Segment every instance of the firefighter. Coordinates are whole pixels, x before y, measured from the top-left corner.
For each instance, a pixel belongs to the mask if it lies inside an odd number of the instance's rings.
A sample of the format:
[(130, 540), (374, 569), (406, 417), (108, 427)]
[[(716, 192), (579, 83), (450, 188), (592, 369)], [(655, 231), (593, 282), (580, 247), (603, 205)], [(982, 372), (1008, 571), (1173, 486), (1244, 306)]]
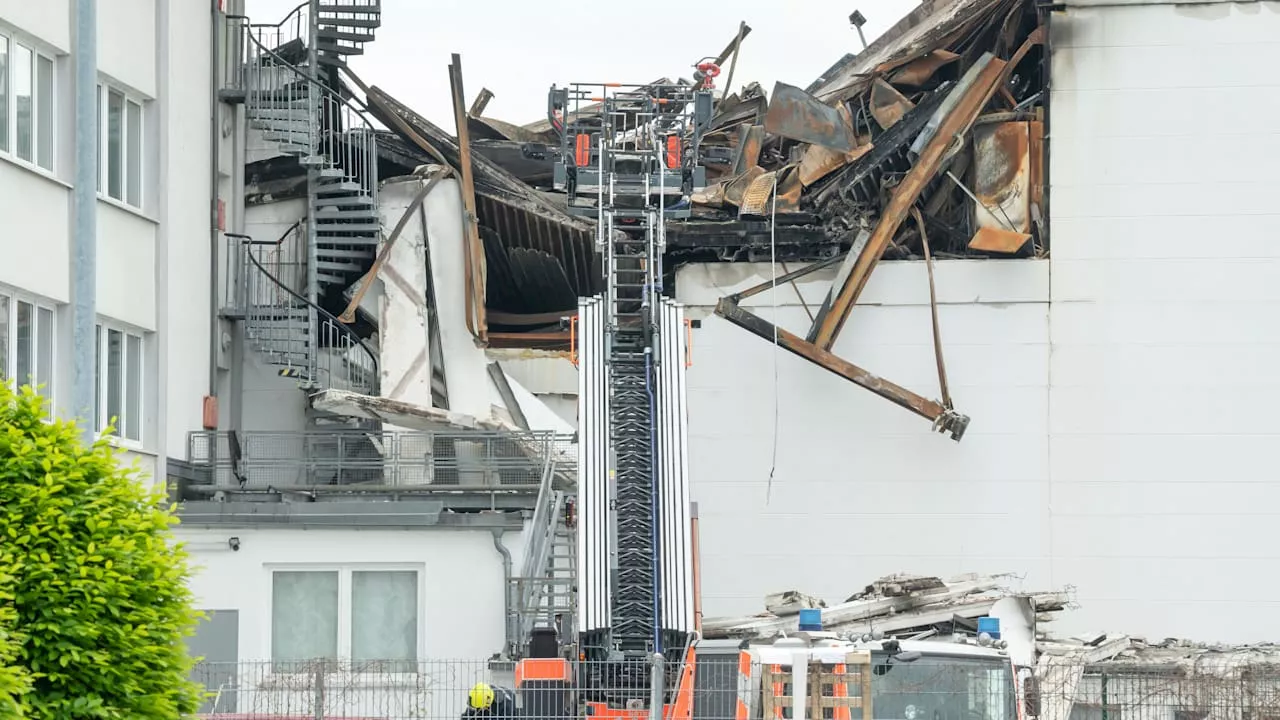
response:
[(512, 720), (517, 717), (515, 696), (509, 689), (502, 687), (496, 687), (484, 682), (478, 682), (470, 689), (468, 699), (468, 707), (461, 717), (465, 720), (476, 718), (492, 718), (496, 720)]

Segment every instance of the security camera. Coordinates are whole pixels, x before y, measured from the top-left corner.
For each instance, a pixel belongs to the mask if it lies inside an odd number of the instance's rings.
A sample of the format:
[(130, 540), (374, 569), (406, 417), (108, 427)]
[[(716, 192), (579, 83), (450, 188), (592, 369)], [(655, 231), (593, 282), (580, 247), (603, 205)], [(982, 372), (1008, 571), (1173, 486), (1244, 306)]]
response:
[(231, 537), (227, 540), (229, 548), (233, 551), (239, 551), (241, 546), (241, 542), (239, 537)]

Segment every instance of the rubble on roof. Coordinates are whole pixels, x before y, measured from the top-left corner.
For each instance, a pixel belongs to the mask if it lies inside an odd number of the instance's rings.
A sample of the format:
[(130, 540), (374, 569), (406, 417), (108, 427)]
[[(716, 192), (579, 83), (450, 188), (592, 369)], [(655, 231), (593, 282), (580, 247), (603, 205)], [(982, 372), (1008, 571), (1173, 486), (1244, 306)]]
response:
[[(779, 81), (768, 94), (758, 83), (747, 83), (721, 99), (700, 147), (710, 186), (692, 196), (693, 218), (669, 223), (669, 252), (675, 259), (758, 260), (773, 240), (776, 258), (824, 260), (852, 247), (859, 236), (877, 228), (893, 195), (910, 192), (909, 205), (920, 210), (934, 256), (1023, 256), (1046, 252), (1043, 156), (1045, 71), (1041, 13), (1030, 0), (928, 0), (860, 53), (846, 56), (804, 89)], [(549, 121), (518, 127), (488, 118), (472, 118), (482, 132), (502, 134), (475, 150), (534, 185), (547, 187), (557, 139)], [(910, 170), (922, 163), (925, 146), (963, 95), (963, 80), (994, 59), (1002, 69), (983, 93), (974, 117), (959, 125), (955, 142), (908, 187), (903, 183)], [(923, 257), (922, 230), (917, 224), (889, 218), (893, 226), (882, 244), (867, 250), (889, 259)]]
[(930, 576), (896, 575), (879, 579), (840, 603), (828, 605), (816, 598), (792, 591), (770, 595), (766, 600), (767, 610), (758, 615), (703, 619), (702, 630), (704, 638), (766, 638), (798, 630), (799, 610), (806, 607), (820, 607), (824, 630), (841, 634), (862, 634), (874, 630), (887, 633), (912, 634), (934, 630), (950, 632), (959, 626), (971, 632), (976, 629), (976, 618), (986, 616), (999, 600), (1010, 597), (1026, 598), (1037, 614), (1048, 620), (1052, 613), (1062, 610), (1068, 602), (1067, 594), (1059, 592), (1027, 593), (1010, 591), (1000, 583), (1008, 576), (982, 576), (970, 574), (944, 580)]

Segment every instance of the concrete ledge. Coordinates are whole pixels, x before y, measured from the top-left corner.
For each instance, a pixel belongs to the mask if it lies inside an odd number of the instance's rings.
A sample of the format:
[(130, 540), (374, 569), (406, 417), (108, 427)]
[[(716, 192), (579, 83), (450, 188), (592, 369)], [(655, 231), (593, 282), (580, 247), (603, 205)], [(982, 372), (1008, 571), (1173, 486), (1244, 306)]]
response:
[(472, 530), (520, 530), (523, 526), (522, 514), (517, 512), (496, 512), (456, 513), (446, 511), (441, 501), (404, 501), (383, 504), (360, 501), (308, 503), (276, 502), (223, 502), (203, 501), (185, 503), (179, 506), (178, 515), (184, 527), (243, 527), (348, 528)]

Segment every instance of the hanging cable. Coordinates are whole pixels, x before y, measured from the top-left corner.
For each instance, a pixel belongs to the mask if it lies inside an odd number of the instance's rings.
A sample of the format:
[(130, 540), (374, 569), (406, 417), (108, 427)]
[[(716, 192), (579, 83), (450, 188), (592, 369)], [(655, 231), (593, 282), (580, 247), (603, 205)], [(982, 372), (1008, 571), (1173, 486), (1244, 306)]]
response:
[(779, 434), (779, 386), (778, 363), (778, 305), (776, 289), (777, 276), (776, 245), (777, 176), (776, 172), (773, 178), (772, 201), (770, 216), (770, 294), (772, 306), (771, 320), (773, 349), (772, 357), (773, 367), (773, 431), (771, 464), (766, 486), (766, 505), (770, 502), (773, 481), (776, 471)]

